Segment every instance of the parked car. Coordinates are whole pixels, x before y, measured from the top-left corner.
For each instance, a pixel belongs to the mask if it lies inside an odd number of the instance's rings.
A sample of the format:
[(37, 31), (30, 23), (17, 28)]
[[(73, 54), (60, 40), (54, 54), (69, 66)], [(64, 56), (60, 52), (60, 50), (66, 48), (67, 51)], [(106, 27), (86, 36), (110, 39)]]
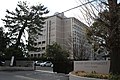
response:
[(0, 66), (3, 66), (5, 63), (5, 61), (0, 61)]
[(43, 62), (41, 61), (35, 61), (34, 65), (37, 66), (41, 66), (39, 65)]
[(53, 67), (53, 66), (52, 62), (48, 61), (45, 62), (41, 63), (40, 62), (40, 66), (44, 67), (43, 66), (49, 67)]
[(52, 67), (53, 69), (53, 64), (49, 67)]

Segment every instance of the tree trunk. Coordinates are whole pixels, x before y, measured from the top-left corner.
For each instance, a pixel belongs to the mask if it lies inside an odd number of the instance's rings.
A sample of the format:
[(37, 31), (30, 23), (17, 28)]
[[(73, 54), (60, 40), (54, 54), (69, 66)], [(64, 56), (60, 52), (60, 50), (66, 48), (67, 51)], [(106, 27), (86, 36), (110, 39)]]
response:
[(115, 33), (117, 34), (112, 34), (113, 36), (111, 38), (112, 43), (111, 41), (110, 51), (110, 59), (111, 57), (110, 64), (110, 73), (115, 74), (120, 74), (120, 34), (119, 30), (116, 29), (114, 33)]
[(19, 32), (18, 37), (16, 44), (17, 49), (20, 44), (20, 40), (24, 31), (25, 27), (26, 29), (27, 24), (27, 20), (26, 20), (23, 26)]
[[(25, 28), (26, 28), (27, 24), (27, 20), (26, 20), (23, 26), (19, 32), (17, 41), (15, 47), (16, 50), (18, 50), (18, 46), (20, 45), (20, 41)], [(14, 55), (17, 53), (15, 51), (13, 54), (14, 57), (13, 66), (16, 66), (16, 57), (18, 56)]]
[(118, 12), (117, 8), (118, 10), (117, 0), (108, 0), (109, 6), (109, 11), (110, 19), (109, 17), (110, 21), (110, 28), (109, 37), (110, 35), (108, 45), (109, 45), (110, 53), (110, 60), (111, 58), (110, 63), (110, 73), (115, 74), (120, 74), (120, 30), (119, 25), (120, 21), (118, 21), (119, 19)]
[(120, 47), (116, 46), (115, 46), (111, 49), (111, 53), (110, 58), (111, 58), (110, 65), (110, 73), (115, 74), (120, 74)]

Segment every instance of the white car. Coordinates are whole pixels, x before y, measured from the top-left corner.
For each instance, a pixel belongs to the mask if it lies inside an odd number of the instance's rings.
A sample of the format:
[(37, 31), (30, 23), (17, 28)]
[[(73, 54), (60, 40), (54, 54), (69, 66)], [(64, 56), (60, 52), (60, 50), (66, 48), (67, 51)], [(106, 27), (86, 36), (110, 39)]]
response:
[(41, 61), (36, 61), (34, 62), (35, 66), (41, 66), (39, 65), (43, 62)]
[(51, 63), (53, 62), (47, 61), (39, 64), (41, 65), (39, 66), (43, 66), (50, 67), (54, 64)]

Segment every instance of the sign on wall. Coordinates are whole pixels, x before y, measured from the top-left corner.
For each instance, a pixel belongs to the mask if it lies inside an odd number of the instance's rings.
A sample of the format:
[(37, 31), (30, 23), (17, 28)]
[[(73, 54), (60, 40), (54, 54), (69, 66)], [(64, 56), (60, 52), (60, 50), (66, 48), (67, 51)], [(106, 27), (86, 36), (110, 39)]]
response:
[(74, 61), (74, 71), (81, 71), (90, 72), (94, 71), (98, 73), (105, 73), (105, 74), (109, 73), (110, 63), (110, 61)]

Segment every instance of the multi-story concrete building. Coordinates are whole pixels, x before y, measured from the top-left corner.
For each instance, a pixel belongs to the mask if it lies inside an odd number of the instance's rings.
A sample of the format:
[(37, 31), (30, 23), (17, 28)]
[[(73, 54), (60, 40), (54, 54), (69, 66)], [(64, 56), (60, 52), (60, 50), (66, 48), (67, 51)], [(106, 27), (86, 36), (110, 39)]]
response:
[(71, 52), (71, 57), (75, 57), (73, 56), (76, 55), (80, 54), (80, 52), (81, 48), (80, 50), (81, 45), (87, 48), (84, 49), (84, 52), (89, 53), (90, 55), (91, 51), (90, 46), (87, 42), (86, 37), (86, 27), (88, 27), (77, 19), (73, 17), (68, 18), (64, 16), (63, 12), (62, 14), (55, 14), (55, 16), (49, 17), (46, 21), (46, 23), (43, 29), (41, 30), (43, 30), (42, 34), (44, 35), (39, 36), (39, 38), (36, 42), (35, 46), (40, 48), (41, 49), (37, 52), (30, 52), (30, 56), (33, 57), (38, 57), (43, 56), (41, 55), (45, 53), (46, 46), (52, 44), (54, 42), (56, 42), (61, 45), (61, 47), (67, 50), (69, 50), (70, 54)]

